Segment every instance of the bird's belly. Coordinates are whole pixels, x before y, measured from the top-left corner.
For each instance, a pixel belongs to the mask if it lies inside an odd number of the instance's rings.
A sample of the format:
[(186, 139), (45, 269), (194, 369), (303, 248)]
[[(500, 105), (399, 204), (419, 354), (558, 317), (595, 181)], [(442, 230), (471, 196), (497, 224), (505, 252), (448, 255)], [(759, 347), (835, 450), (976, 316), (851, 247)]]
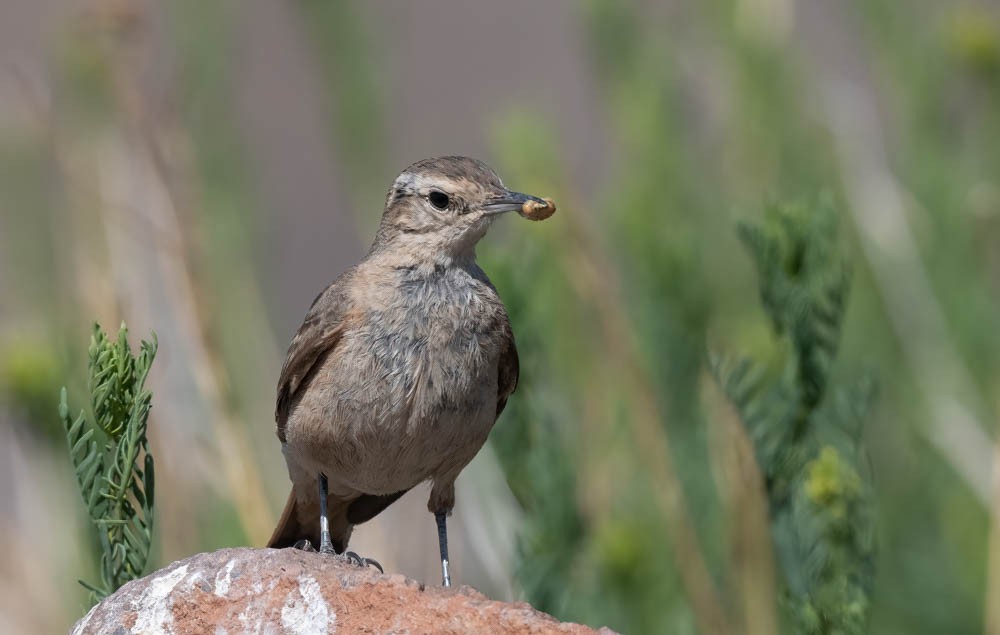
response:
[(448, 329), (446, 324), (408, 324), (406, 329), (378, 320), (366, 320), (367, 327), (345, 334), (335, 351), (320, 366), (305, 393), (290, 415), (287, 436), (289, 448), (314, 470), (326, 473), (333, 489), (344, 493), (388, 494), (411, 488), (424, 480), (459, 471), (483, 445), (496, 417), (498, 345), (488, 330), (464, 326)]

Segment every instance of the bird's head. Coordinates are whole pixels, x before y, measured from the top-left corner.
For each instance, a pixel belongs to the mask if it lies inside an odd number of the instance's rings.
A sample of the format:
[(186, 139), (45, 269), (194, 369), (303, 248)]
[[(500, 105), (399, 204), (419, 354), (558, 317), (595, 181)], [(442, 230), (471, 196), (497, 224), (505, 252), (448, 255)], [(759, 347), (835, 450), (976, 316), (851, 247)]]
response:
[(484, 235), (494, 219), (507, 211), (518, 211), (527, 218), (540, 219), (549, 216), (555, 208), (551, 201), (508, 190), (494, 171), (482, 162), (466, 157), (450, 156), (419, 161), (405, 169), (394, 181), (388, 193), (380, 227), (373, 247), (408, 251), (421, 256), (438, 260), (472, 255), (476, 244)]

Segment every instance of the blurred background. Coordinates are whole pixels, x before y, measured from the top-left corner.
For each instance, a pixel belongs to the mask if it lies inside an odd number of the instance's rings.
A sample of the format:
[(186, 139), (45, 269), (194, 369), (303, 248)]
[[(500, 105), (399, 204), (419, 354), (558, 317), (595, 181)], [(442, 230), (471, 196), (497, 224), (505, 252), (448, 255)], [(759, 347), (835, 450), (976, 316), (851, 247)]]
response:
[[(560, 618), (636, 633), (704, 632), (705, 611), (727, 615), (734, 632), (767, 632), (775, 623), (774, 565), (765, 541), (742, 538), (760, 516), (759, 476), (705, 365), (708, 351), (742, 352), (765, 360), (776, 355), (750, 257), (736, 238), (736, 219), (757, 219), (770, 201), (832, 199), (854, 278), (835, 374), (872, 373), (880, 390), (862, 436), (877, 544), (869, 630), (880, 633), (1000, 633), (1000, 577), (991, 574), (990, 553), (1000, 559), (1000, 505), (992, 438), (1000, 415), (1000, 9), (989, 0), (810, 0), (406, 2), (296, 1), (5, 0), (0, 6), (0, 476), (0, 633), (64, 632), (88, 607), (77, 578), (92, 577), (91, 537), (56, 412), (59, 387), (66, 383), (75, 409), (86, 404), (86, 349), (93, 320), (113, 332), (127, 320), (135, 344), (154, 330), (159, 338), (150, 433), (158, 471), (155, 568), (200, 551), (265, 542), (288, 492), (287, 476), (273, 428), (274, 388), (286, 346), (315, 294), (367, 251), (391, 179), (414, 160), (447, 153), (486, 159), (512, 188), (556, 198), (561, 211), (545, 224), (504, 219), (479, 246), (480, 260), (508, 304), (521, 353), (521, 383), (485, 449), (462, 475), (453, 522), (453, 577), (499, 599), (524, 599)], [(434, 584), (439, 578), (433, 518), (425, 509), (427, 488), (418, 488), (355, 534), (351, 546), (395, 570)], [(708, 571), (712, 603), (691, 589), (690, 568)]]

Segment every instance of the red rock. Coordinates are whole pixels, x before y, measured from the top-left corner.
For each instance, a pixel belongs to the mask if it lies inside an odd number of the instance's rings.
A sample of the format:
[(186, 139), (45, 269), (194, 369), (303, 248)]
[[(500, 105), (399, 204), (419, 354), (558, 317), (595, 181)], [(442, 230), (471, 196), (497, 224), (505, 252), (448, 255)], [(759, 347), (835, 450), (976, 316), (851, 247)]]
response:
[(468, 586), (452, 589), (422, 585), (401, 575), (383, 575), (372, 569), (361, 569), (338, 558), (294, 550), (235, 548), (195, 555), (128, 584), (94, 607), (71, 631), (73, 635), (120, 633), (214, 634), (259, 633), (315, 634), (328, 633), (387, 633), (410, 634), (435, 633), (588, 634), (598, 632), (582, 625), (560, 622), (525, 603), (494, 602)]

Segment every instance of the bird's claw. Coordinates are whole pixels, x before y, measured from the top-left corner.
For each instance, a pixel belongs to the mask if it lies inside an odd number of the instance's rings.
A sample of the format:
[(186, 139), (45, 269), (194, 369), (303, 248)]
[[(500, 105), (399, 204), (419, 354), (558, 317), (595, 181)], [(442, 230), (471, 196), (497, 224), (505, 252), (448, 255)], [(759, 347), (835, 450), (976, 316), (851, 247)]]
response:
[[(382, 574), (385, 570), (377, 560), (370, 558), (361, 556), (351, 550), (339, 555), (348, 562), (356, 566), (363, 568), (370, 566), (377, 568)], [(337, 555), (332, 547), (324, 549), (317, 550), (308, 539), (302, 539), (293, 544), (293, 548), (307, 552)]]
[(363, 568), (370, 566), (377, 568), (381, 573), (385, 573), (381, 564), (377, 561), (371, 558), (363, 557), (356, 553), (351, 551), (348, 551), (343, 554), (343, 557), (356, 566)]
[(350, 551), (345, 551), (342, 555), (348, 562), (356, 566), (363, 567), (364, 564), (361, 558), (357, 553)]

